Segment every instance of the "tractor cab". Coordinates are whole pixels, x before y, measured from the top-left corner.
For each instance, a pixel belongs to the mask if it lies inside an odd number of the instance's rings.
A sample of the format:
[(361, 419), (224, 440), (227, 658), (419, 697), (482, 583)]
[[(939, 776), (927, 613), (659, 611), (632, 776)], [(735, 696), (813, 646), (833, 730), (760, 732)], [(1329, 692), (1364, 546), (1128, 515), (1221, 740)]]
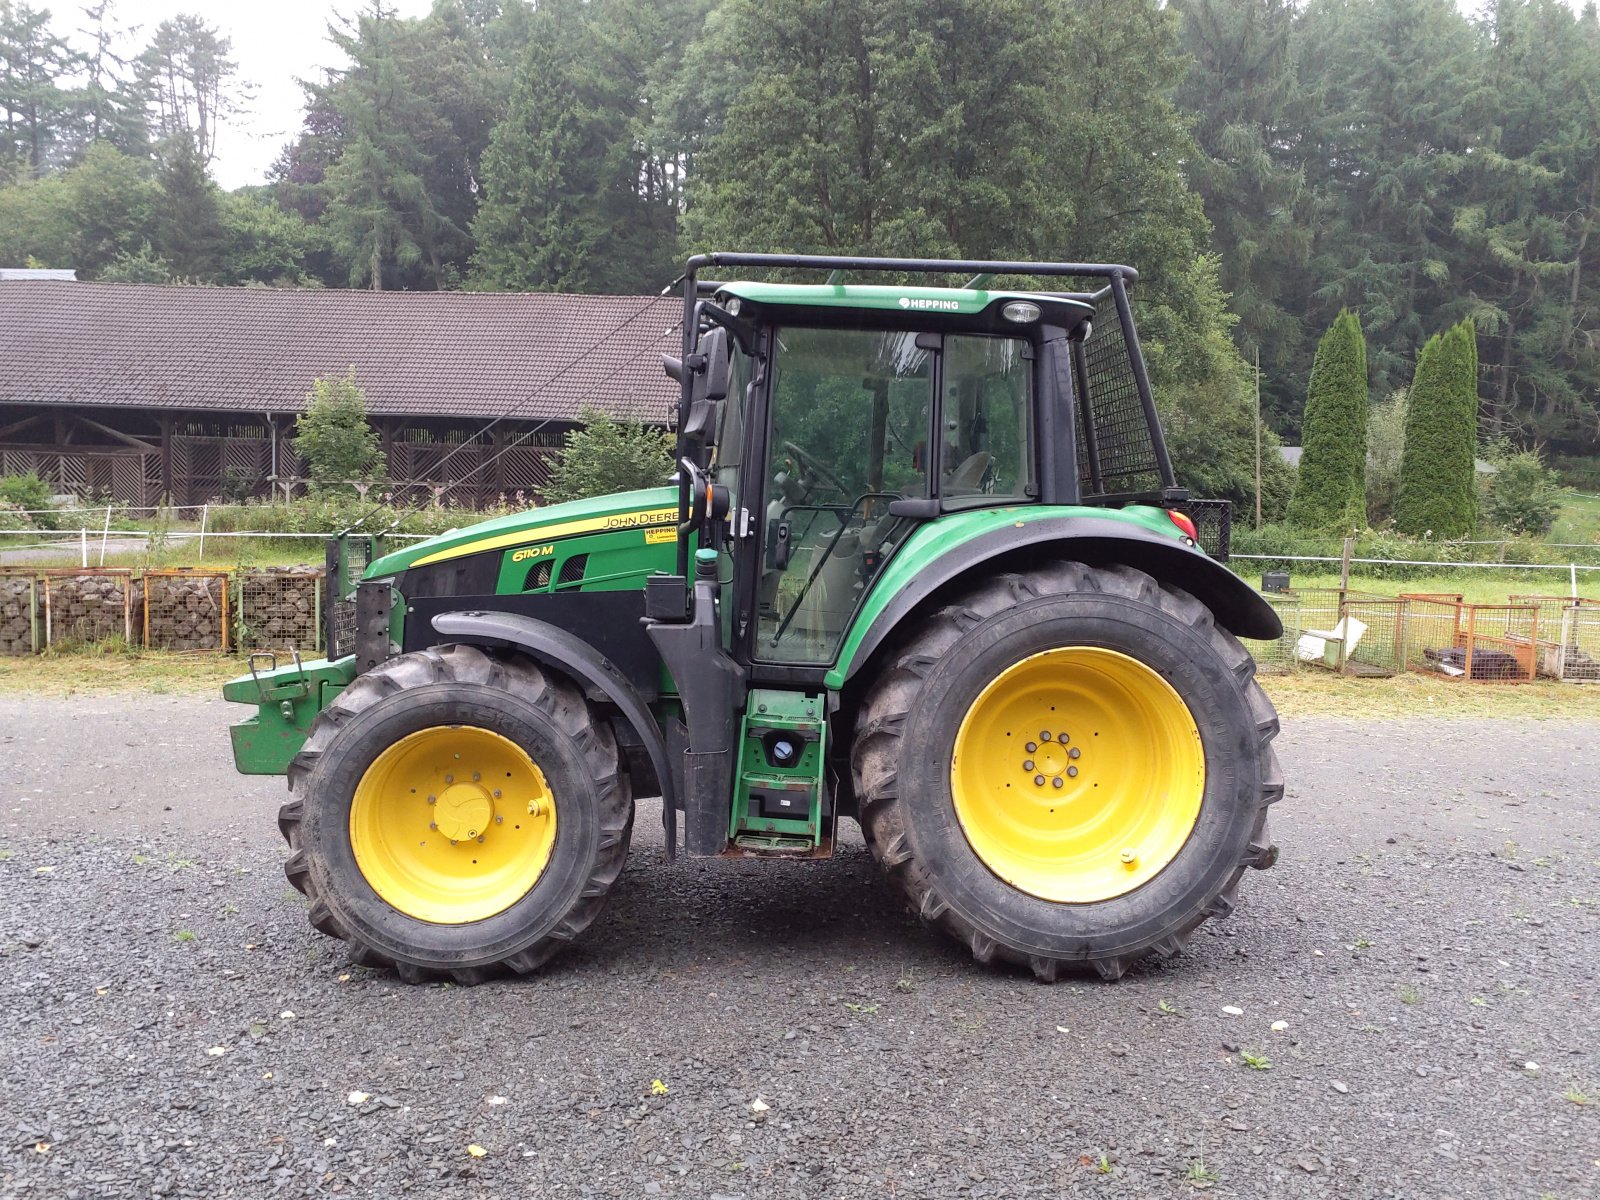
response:
[[(1078, 503), (1179, 502), (1130, 320), (1122, 320), (1131, 268), (1053, 263), (1027, 272), (1101, 275), (1109, 281), (1100, 293), (1055, 293), (994, 288), (988, 263), (960, 288), (855, 282), (851, 276), (961, 270), (962, 264), (715, 254), (692, 262), (684, 281), (686, 334), (683, 358), (667, 358), (666, 369), (683, 386), (677, 428), (681, 491), (679, 576), (650, 580), (650, 631), (685, 699), (688, 764), (705, 754), (703, 773), (686, 772), (683, 787), (732, 796), (732, 804), (687, 803), (689, 852), (823, 852), (833, 815), (825, 740), (829, 677), (868, 597), (910, 539), (951, 517), (1035, 510)], [(696, 273), (708, 267), (828, 270), (826, 283), (710, 282)], [(773, 727), (760, 710), (816, 714), (795, 729), (816, 752), (775, 757)], [(696, 581), (715, 599), (704, 614), (694, 610)], [(741, 701), (741, 691), (755, 691), (755, 718)], [(1111, 309), (1094, 342), (1097, 310)], [(698, 674), (713, 681), (702, 690), (689, 681)], [(1113, 449), (1108, 473), (1101, 442)]]

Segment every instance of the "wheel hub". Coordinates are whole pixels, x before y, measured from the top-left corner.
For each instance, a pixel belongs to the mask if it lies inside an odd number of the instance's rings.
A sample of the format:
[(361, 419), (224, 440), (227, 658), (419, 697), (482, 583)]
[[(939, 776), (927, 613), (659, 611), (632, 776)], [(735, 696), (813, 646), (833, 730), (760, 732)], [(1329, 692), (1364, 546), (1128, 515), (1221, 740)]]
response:
[(489, 830), (494, 814), (494, 805), (488, 789), (477, 783), (466, 782), (448, 785), (438, 796), (434, 820), (438, 831), (453, 842), (475, 839)]

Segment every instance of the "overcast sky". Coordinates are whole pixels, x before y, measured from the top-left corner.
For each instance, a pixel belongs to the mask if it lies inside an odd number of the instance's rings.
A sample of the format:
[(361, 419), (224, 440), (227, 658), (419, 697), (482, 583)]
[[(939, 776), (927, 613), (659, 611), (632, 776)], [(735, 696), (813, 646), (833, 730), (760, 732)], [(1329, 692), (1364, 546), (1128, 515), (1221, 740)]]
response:
[[(298, 128), (303, 95), (295, 79), (318, 76), (319, 69), (341, 64), (341, 54), (327, 41), (326, 28), (337, 12), (354, 12), (360, 0), (149, 0), (113, 0), (113, 13), (118, 24), (139, 27), (122, 54), (137, 53), (160, 22), (182, 12), (195, 13), (232, 40), (232, 56), (239, 65), (239, 78), (253, 86), (254, 96), (247, 111), (221, 127), (212, 171), (220, 185), (228, 189), (263, 181), (266, 170)], [(82, 0), (35, 0), (36, 6), (50, 8), (53, 28), (81, 47), (82, 39), (70, 31), (83, 24), (78, 8)], [(419, 16), (430, 8), (428, 0), (390, 0), (401, 16)]]

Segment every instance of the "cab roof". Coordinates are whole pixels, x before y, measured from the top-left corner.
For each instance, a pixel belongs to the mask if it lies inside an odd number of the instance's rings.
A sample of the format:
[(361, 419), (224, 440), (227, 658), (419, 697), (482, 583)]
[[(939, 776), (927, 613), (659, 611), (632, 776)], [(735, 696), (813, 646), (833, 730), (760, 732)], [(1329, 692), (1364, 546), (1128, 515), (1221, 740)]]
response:
[[(1084, 300), (1049, 294), (1019, 291), (870, 284), (803, 284), (744, 282), (718, 284), (718, 296), (772, 309), (802, 310), (845, 310), (886, 315), (972, 317), (1001, 326), (1013, 323), (1001, 320), (1000, 309), (1010, 301), (1027, 301), (1040, 307), (1042, 322), (1069, 329), (1094, 316), (1094, 304)], [(1013, 324), (1019, 330), (1032, 323)]]

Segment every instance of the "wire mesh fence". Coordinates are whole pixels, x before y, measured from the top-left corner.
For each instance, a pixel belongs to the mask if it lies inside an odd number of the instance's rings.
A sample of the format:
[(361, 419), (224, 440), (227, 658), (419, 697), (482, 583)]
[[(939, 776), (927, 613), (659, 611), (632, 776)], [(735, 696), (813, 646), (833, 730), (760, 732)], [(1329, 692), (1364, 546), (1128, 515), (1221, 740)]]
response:
[(171, 569), (145, 572), (144, 643), (149, 649), (224, 652), (228, 647), (229, 607), (229, 577), (227, 572)]
[(1571, 596), (1513, 595), (1507, 598), (1510, 603), (1537, 607), (1539, 615), (1539, 648), (1537, 670), (1538, 676), (1570, 682), (1600, 682), (1600, 600)]
[(1264, 597), (1277, 613), (1283, 626), (1283, 632), (1279, 638), (1270, 641), (1248, 640), (1244, 643), (1256, 661), (1258, 674), (1277, 675), (1292, 673), (1296, 668), (1295, 644), (1299, 635), (1301, 619), (1299, 598), (1290, 593), (1263, 593)]
[(44, 647), (72, 644), (95, 644), (118, 638), (128, 645), (135, 644), (142, 629), (143, 611), (143, 582), (130, 568), (103, 568), (92, 570), (51, 570), (43, 572)]
[(237, 578), (236, 625), (236, 644), (243, 650), (295, 650), (305, 654), (321, 648), (321, 592), (324, 573), (320, 571), (274, 569), (241, 573)]
[(40, 584), (32, 572), (0, 572), (0, 656), (19, 656), (37, 653), (40, 648)]
[(1536, 603), (1468, 604), (1456, 596), (1412, 594), (1403, 597), (1407, 612), (1404, 645), (1407, 668), (1448, 678), (1484, 683), (1532, 682), (1537, 676), (1541, 649), (1540, 610)]

